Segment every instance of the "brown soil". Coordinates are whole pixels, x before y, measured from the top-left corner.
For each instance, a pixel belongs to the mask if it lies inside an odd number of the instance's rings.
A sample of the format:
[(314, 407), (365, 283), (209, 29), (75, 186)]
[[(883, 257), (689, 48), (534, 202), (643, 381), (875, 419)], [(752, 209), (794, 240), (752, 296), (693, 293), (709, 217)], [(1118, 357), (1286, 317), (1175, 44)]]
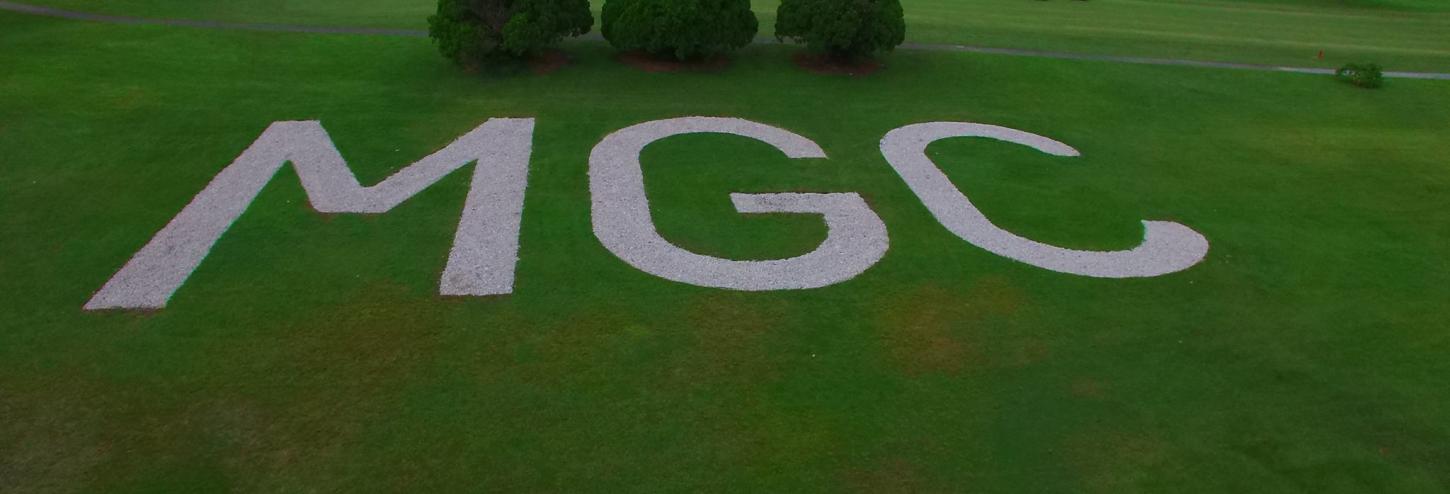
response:
[(818, 53), (806, 52), (798, 52), (792, 56), (792, 61), (799, 67), (814, 73), (832, 75), (843, 75), (857, 77), (867, 76), (881, 69), (882, 65), (879, 61), (872, 59), (865, 59), (849, 62), (836, 59)]
[(637, 51), (620, 53), (616, 58), (621, 62), (644, 71), (654, 73), (681, 72), (714, 72), (722, 70), (729, 65), (730, 60), (723, 56), (715, 56), (699, 60), (681, 61), (668, 57), (657, 56)]

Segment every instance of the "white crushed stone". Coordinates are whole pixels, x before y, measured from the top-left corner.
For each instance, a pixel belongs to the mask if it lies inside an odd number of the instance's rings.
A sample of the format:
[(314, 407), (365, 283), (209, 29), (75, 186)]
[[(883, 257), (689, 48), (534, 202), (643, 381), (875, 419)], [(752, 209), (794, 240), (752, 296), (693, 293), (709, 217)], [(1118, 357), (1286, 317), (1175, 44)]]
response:
[(1120, 251), (1086, 251), (1061, 248), (1033, 241), (1013, 234), (996, 226), (974, 206), (971, 202), (925, 154), (926, 147), (934, 141), (952, 137), (984, 137), (1024, 145), (1055, 156), (1080, 156), (1079, 152), (1063, 143), (1039, 135), (1004, 127), (976, 123), (933, 122), (909, 125), (891, 131), (881, 140), (880, 147), (884, 157), (942, 225), (962, 239), (996, 254), (1035, 266), (1059, 272), (1105, 278), (1151, 277), (1184, 270), (1203, 260), (1209, 248), (1207, 238), (1178, 222), (1144, 221), (1144, 241), (1136, 247)]
[(645, 145), (670, 136), (694, 133), (721, 133), (743, 136), (770, 144), (791, 158), (826, 158), (824, 151), (811, 140), (783, 129), (736, 118), (686, 117), (641, 123), (610, 134), (595, 146), (590, 156), (593, 231), (605, 247), (631, 266), (669, 280), (701, 286), (750, 291), (818, 288), (851, 279), (875, 264), (886, 253), (889, 243), (885, 225), (857, 193), (822, 193), (730, 194), (732, 202), (740, 213), (810, 213), (823, 215), (828, 227), (827, 239), (814, 250), (801, 256), (775, 260), (732, 260), (696, 254), (671, 244), (656, 231), (649, 208), (639, 156)]
[[(122, 267), (83, 307), (88, 310), (119, 308), (162, 308), (282, 165), (292, 162), (311, 203), (318, 212), (383, 214), (455, 170), (476, 162), (471, 186), (439, 288), (442, 295), (511, 294), (519, 246), (519, 234), (532, 140), (534, 119), (492, 119), (443, 148), (370, 187), (361, 186), (318, 121), (275, 122)], [(786, 130), (737, 118), (686, 117), (641, 123), (609, 134), (594, 147), (590, 157), (593, 230), (604, 246), (631, 266), (670, 280), (702, 286), (741, 290), (807, 289), (826, 286), (854, 278), (880, 260), (890, 246), (885, 225), (857, 193), (818, 193), (730, 194), (731, 201), (740, 213), (806, 213), (822, 215), (828, 227), (827, 239), (809, 253), (783, 260), (732, 260), (695, 254), (669, 243), (654, 229), (638, 156), (648, 144), (670, 136), (693, 133), (725, 133), (751, 138), (770, 144), (792, 158), (826, 158), (824, 151), (811, 140)], [(1060, 248), (1019, 237), (992, 224), (924, 153), (930, 142), (951, 137), (985, 137), (1023, 145), (1057, 156), (1079, 156), (1077, 150), (1052, 139), (1009, 128), (975, 123), (933, 122), (905, 126), (889, 132), (879, 144), (884, 157), (942, 225), (962, 239), (999, 255), (1053, 271), (1104, 278), (1149, 277), (1185, 270), (1204, 259), (1209, 241), (1183, 224), (1144, 220), (1144, 241), (1132, 250), (1086, 251)]]
[(160, 309), (186, 280), (228, 228), (239, 217), (284, 164), (291, 161), (313, 207), (321, 213), (384, 213), (457, 169), (477, 161), (471, 186), (440, 285), (441, 295), (483, 295), (511, 293), (518, 254), (518, 240), (534, 121), (526, 119), (491, 119), (444, 148), (403, 169), (372, 187), (362, 187), (318, 121), (286, 121), (274, 123), (246, 150), (216, 176), (200, 193), (121, 268), (83, 307), (87, 310), (118, 308)]

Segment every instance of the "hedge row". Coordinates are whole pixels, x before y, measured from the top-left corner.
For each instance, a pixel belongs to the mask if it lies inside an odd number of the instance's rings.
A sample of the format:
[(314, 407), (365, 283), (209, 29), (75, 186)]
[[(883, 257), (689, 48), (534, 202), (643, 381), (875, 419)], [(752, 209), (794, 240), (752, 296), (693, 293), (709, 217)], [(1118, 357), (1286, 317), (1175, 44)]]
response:
[[(588, 34), (594, 23), (588, 0), (439, 0), (437, 13), (429, 18), (429, 33), (444, 56), (463, 66), (478, 66), (501, 60), (527, 57), (557, 45), (564, 38)], [(618, 50), (639, 51), (686, 60), (727, 53), (748, 45), (758, 33), (758, 22), (747, 0), (606, 0), (601, 15), (603, 36)], [(900, 0), (782, 0), (777, 13), (776, 38), (796, 41), (840, 59), (849, 60), (894, 48), (904, 41), (905, 27)]]

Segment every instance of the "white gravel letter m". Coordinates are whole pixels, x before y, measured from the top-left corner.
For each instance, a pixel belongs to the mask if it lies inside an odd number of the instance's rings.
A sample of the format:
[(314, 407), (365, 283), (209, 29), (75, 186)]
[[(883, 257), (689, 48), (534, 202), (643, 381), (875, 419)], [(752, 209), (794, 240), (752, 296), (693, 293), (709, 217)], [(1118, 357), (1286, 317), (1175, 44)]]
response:
[(161, 309), (205, 257), (224, 232), (242, 214), (273, 176), (287, 163), (292, 163), (313, 208), (322, 213), (384, 213), (456, 170), (476, 162), (471, 185), (440, 284), (441, 295), (486, 295), (511, 293), (518, 254), (518, 237), (532, 141), (534, 119), (490, 119), (444, 148), (400, 170), (376, 185), (365, 187), (360, 184), (318, 121), (285, 121), (272, 123), (251, 146), (216, 176), (197, 196), (144, 246), (85, 304), (84, 309)]

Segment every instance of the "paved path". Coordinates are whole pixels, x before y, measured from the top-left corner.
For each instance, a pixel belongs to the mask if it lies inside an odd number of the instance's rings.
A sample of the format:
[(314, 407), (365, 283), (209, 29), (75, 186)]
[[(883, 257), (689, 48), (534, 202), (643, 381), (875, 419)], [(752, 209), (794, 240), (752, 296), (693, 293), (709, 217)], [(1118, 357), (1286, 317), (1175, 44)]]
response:
[[(210, 29), (299, 33), (421, 37), (428, 36), (425, 30), (336, 26), (322, 26), (173, 19), (160, 19), (88, 13), (0, 0), (0, 10), (76, 20), (133, 25), (158, 25)], [(1247, 64), (1237, 63), (1125, 56), (1118, 56), (945, 44), (906, 43), (900, 48), (912, 50), (965, 52), (1045, 58), (1155, 65), (1166, 65), (1209, 68), (1271, 71), (1327, 75), (1333, 73), (1333, 69)], [(1384, 75), (1389, 78), (1450, 80), (1450, 73), (1386, 71)], [(769, 44), (778, 42), (773, 38), (759, 38), (756, 42)], [(603, 40), (597, 33), (582, 37), (589, 40)]]

